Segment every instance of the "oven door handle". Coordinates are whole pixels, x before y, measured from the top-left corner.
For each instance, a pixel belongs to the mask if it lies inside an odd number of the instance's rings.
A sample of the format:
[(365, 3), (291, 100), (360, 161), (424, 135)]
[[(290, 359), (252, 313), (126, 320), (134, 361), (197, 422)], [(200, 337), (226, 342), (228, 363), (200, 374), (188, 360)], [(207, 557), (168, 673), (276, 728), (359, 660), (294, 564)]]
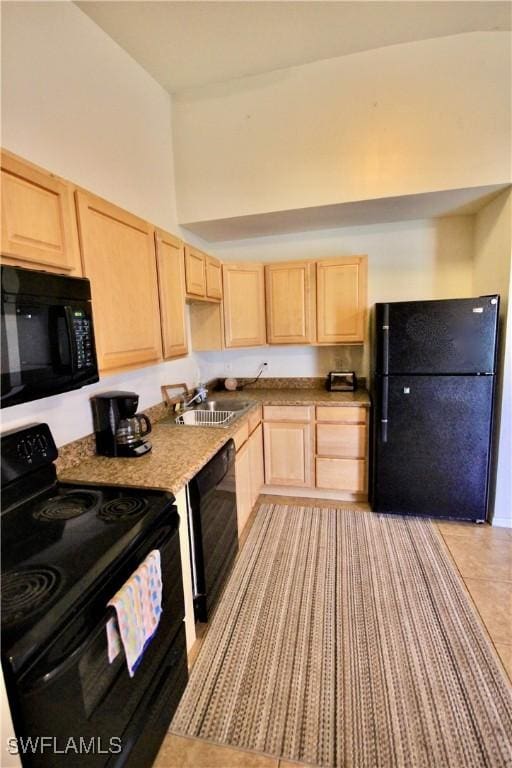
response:
[(105, 629), (108, 620), (116, 616), (114, 608), (109, 607), (91, 633), (70, 652), (63, 661), (56, 666), (33, 679), (29, 678), (23, 684), (23, 689), (25, 693), (30, 693), (47, 685), (66, 672), (96, 639), (99, 633)]

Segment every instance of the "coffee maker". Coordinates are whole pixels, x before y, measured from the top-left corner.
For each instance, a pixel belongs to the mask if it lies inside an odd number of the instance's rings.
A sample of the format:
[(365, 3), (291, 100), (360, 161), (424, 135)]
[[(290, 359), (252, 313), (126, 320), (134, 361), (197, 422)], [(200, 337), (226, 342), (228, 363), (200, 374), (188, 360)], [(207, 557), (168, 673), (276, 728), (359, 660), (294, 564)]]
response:
[(151, 431), (151, 421), (143, 414), (136, 414), (139, 400), (139, 396), (133, 392), (114, 391), (99, 394), (92, 398), (92, 403), (97, 453), (101, 455), (119, 457), (135, 457), (144, 455), (151, 450), (151, 442), (144, 437)]

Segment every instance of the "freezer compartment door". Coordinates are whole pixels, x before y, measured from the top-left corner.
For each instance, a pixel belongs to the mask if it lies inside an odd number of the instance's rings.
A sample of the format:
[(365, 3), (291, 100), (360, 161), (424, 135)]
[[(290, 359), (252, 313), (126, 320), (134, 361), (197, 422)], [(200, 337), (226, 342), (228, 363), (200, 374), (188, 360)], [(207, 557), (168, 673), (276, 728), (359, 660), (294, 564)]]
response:
[(376, 305), (377, 372), (385, 374), (454, 374), (493, 373), (495, 369), (496, 342), (499, 302), (497, 295), (470, 299), (462, 299), (416, 302), (400, 302)]
[[(470, 520), (482, 520), (486, 518), (493, 387), (493, 376), (442, 376), (434, 377), (412, 376), (389, 376), (376, 379), (375, 435), (373, 463), (372, 506), (375, 512), (423, 515)], [(386, 422), (381, 424), (382, 405), (381, 392), (387, 397)]]

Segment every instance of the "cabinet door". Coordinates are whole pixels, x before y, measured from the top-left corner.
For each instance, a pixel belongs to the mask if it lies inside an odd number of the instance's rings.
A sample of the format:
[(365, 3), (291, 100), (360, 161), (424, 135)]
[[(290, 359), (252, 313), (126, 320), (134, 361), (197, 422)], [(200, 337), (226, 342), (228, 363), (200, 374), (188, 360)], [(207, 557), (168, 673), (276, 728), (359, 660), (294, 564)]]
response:
[(364, 256), (317, 261), (317, 339), (319, 343), (351, 343), (364, 342), (365, 334), (367, 296), (366, 279), (367, 258)]
[(72, 185), (7, 153), (1, 152), (2, 226), (1, 246), (3, 263), (71, 275), (82, 276), (82, 268), (78, 244), (78, 237)]
[(311, 425), (302, 423), (284, 422), (264, 422), (264, 431), (265, 484), (270, 485), (281, 485), (286, 486), (309, 487), (313, 486), (313, 476), (312, 455), (313, 451)]
[(251, 509), (253, 508), (259, 495), (264, 482), (263, 444), (263, 429), (261, 423), (251, 435), (249, 439), (250, 484), (251, 486)]
[(235, 466), (236, 489), (238, 532), (239, 537), (242, 532), (252, 509), (251, 498), (250, 454), (247, 441), (236, 453)]
[(222, 265), (218, 260), (206, 255), (205, 259), (206, 277), (206, 297), (213, 299), (222, 299)]
[(263, 264), (223, 264), (223, 280), (225, 343), (226, 347), (237, 347), (260, 346), (266, 344), (265, 309), (264, 274)]
[(185, 263), (186, 285), (186, 292), (192, 296), (205, 297), (206, 293), (206, 282), (205, 259), (205, 255), (201, 252), (187, 245), (185, 247)]
[(311, 281), (311, 275), (312, 265), (306, 261), (297, 263), (284, 263), (265, 266), (266, 290), (267, 338), (270, 344), (306, 344), (314, 341), (314, 318), (312, 310), (313, 300)]
[(155, 250), (154, 231), (151, 225), (106, 201), (80, 191), (76, 193), (84, 271), (91, 283), (98, 361), (100, 370), (104, 372), (151, 363), (161, 359), (161, 336)]
[(159, 289), (163, 355), (165, 359), (186, 355), (188, 351), (186, 331), (185, 308), (184, 250), (183, 241), (161, 230), (156, 230), (155, 235)]

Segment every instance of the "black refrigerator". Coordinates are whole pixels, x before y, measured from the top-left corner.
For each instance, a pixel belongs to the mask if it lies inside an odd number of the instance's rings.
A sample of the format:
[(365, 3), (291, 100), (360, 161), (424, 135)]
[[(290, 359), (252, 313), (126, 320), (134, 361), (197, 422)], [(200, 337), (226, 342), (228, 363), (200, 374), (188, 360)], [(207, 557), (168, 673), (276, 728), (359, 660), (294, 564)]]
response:
[(497, 344), (499, 297), (495, 295), (468, 299), (381, 303), (375, 306), (374, 364), (372, 373), (373, 425), (372, 435), (371, 504), (374, 512), (418, 515), (484, 522), (487, 516)]

